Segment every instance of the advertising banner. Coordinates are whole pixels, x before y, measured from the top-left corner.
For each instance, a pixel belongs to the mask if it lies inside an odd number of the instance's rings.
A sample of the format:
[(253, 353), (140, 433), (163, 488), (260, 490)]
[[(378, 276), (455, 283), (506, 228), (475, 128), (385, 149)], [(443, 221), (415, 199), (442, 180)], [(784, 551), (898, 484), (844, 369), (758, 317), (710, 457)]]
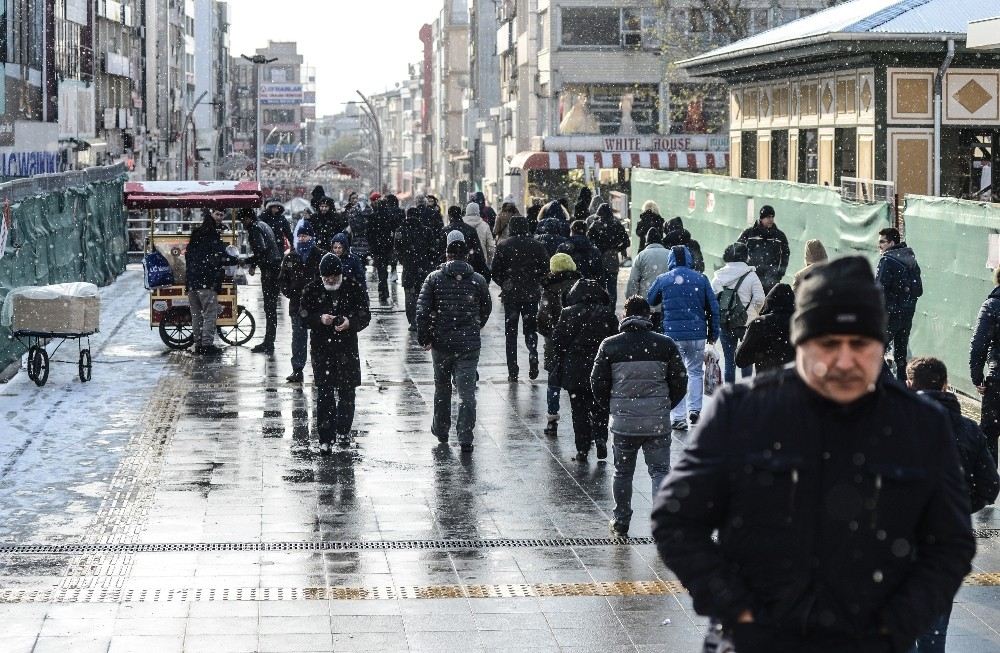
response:
[(301, 84), (261, 84), (260, 91), (260, 103), (266, 105), (293, 105), (302, 104), (303, 100), (303, 88)]

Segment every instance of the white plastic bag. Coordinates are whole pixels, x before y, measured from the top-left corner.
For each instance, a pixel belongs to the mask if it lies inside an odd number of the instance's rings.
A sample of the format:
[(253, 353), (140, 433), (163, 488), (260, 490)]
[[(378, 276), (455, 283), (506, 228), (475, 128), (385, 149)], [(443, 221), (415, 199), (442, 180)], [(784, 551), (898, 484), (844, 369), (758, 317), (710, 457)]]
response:
[(713, 349), (706, 349), (704, 356), (704, 362), (705, 366), (704, 375), (704, 394), (710, 396), (722, 385), (723, 381), (722, 372), (718, 356)]

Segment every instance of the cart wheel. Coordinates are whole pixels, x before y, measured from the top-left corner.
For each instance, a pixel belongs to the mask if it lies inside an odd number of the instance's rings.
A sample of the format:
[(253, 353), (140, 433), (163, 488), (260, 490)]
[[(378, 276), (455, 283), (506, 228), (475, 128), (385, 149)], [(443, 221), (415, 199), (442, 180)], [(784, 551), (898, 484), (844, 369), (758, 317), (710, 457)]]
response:
[(85, 383), (91, 380), (92, 374), (92, 359), (90, 349), (83, 349), (80, 351), (79, 368), (79, 377), (81, 382)]
[(235, 325), (230, 327), (218, 327), (217, 330), (219, 336), (222, 341), (230, 345), (237, 346), (242, 346), (251, 340), (255, 332), (255, 320), (252, 314), (243, 305), (239, 305), (237, 319)]
[(29, 360), (29, 377), (40, 387), (45, 385), (49, 374), (49, 358), (46, 349), (43, 347), (37, 346)]
[(193, 330), (191, 324), (190, 310), (185, 307), (171, 307), (163, 317), (159, 326), (159, 334), (164, 344), (171, 349), (179, 350), (189, 348), (193, 342)]

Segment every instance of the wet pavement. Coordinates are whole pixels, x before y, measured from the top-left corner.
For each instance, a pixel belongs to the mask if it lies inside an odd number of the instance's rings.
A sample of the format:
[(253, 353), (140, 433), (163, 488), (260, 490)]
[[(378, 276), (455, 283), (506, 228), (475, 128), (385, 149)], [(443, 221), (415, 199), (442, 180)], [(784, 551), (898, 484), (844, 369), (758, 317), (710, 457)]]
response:
[[(48, 386), (38, 389), (22, 374), (0, 389), (0, 409), (5, 425), (0, 452), (0, 651), (697, 651), (706, 625), (648, 540), (649, 484), (641, 462), (634, 486), (632, 540), (610, 539), (612, 465), (575, 462), (566, 395), (558, 439), (545, 437), (545, 381), (507, 383), (500, 305), (484, 331), (474, 453), (460, 454), (453, 432), (450, 445), (440, 445), (429, 431), (433, 386), (429, 357), (408, 332), (401, 306), (379, 307), (361, 339), (362, 371), (354, 445), (320, 457), (312, 427), (313, 389), (308, 366), (304, 386), (289, 386), (289, 322), (281, 316), (277, 353), (272, 358), (233, 347), (213, 363), (167, 351), (147, 323), (148, 298), (134, 269), (105, 293), (92, 383), (80, 385), (71, 366), (55, 366)], [(974, 574), (960, 592), (949, 633), (949, 651), (1000, 651), (1000, 511), (985, 511), (976, 518), (982, 536)], [(241, 300), (263, 322), (257, 287), (241, 289)]]

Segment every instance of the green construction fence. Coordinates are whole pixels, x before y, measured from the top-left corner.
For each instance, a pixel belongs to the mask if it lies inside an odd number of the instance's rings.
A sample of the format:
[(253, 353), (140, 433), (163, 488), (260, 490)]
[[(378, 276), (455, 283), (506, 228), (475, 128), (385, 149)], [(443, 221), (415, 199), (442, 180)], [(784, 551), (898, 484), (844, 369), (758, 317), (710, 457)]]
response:
[[(126, 178), (124, 166), (112, 166), (85, 171), (53, 175), (0, 184), (0, 200), (9, 219), (10, 231), (0, 263), (0, 303), (13, 288), (82, 281), (104, 286), (114, 281), (125, 269), (127, 262), (127, 245), (126, 216), (122, 202), (123, 185)], [(12, 338), (8, 328), (0, 325), (0, 370), (6, 367), (24, 354), (22, 345)]]
[[(891, 224), (891, 208), (887, 203), (865, 204), (843, 201), (836, 189), (778, 181), (760, 181), (691, 173), (635, 170), (632, 181), (632, 225), (636, 223), (644, 201), (655, 200), (665, 218), (680, 216), (703, 250), (708, 276), (722, 265), (722, 253), (755, 218), (761, 206), (768, 203), (776, 209), (776, 222), (789, 239), (791, 258), (785, 282), (790, 282), (795, 271), (804, 266), (803, 254), (806, 240), (820, 238), (831, 258), (847, 255), (862, 255), (877, 263), (877, 231)], [(1000, 206), (946, 198), (907, 196), (905, 200), (905, 240), (914, 250), (923, 272), (924, 294), (918, 303), (910, 345), (910, 356), (933, 355), (942, 359), (949, 367), (951, 384), (967, 394), (974, 395), (968, 364), (969, 343), (979, 307), (992, 289), (992, 267), (1000, 256)]]

